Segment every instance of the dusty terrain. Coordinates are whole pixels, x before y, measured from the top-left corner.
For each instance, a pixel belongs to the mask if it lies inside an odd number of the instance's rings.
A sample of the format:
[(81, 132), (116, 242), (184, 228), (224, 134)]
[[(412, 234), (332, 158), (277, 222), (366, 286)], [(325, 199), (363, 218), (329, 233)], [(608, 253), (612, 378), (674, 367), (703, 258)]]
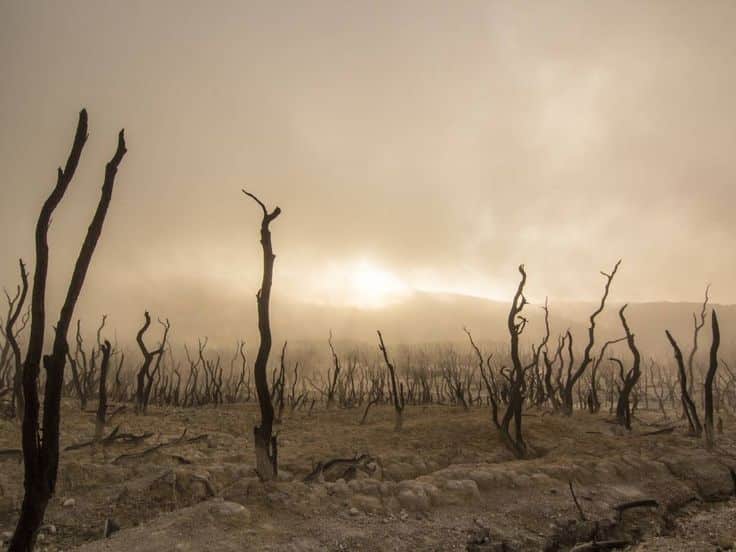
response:
[[(153, 434), (143, 440), (63, 451), (57, 493), (49, 506), (38, 546), (42, 550), (120, 551), (125, 550), (567, 550), (590, 539), (630, 541), (629, 550), (714, 550), (730, 548), (736, 540), (736, 504), (732, 499), (735, 483), (728, 468), (736, 468), (736, 446), (731, 419), (724, 419), (724, 433), (718, 436), (718, 449), (709, 453), (679, 426), (671, 433), (645, 435), (660, 428), (655, 414), (643, 414), (630, 435), (608, 422), (607, 415), (594, 416), (581, 412), (570, 419), (533, 410), (526, 415), (527, 439), (540, 456), (533, 460), (514, 461), (498, 440), (486, 408), (407, 407), (402, 433), (393, 432), (393, 412), (386, 406), (371, 411), (366, 425), (360, 426), (361, 409), (286, 413), (279, 428), (280, 481), (263, 485), (255, 476), (250, 435), (258, 412), (255, 405), (238, 404), (194, 409), (155, 409), (143, 417), (127, 411), (117, 416), (106, 432), (119, 425), (119, 433)], [(0, 534), (13, 530), (21, 495), (22, 467), (16, 454), (0, 455)], [(62, 448), (91, 439), (93, 432), (92, 414), (82, 414), (72, 401), (63, 405)], [(344, 463), (325, 471), (324, 481), (302, 482), (317, 462), (361, 454), (370, 455), (350, 471)], [(13, 423), (0, 420), (0, 449), (19, 448), (19, 428)], [(618, 516), (614, 506), (638, 499), (655, 499), (660, 506), (630, 509)], [(122, 528), (109, 539), (101, 538), (108, 517)], [(570, 480), (585, 518), (583, 522), (569, 491)]]

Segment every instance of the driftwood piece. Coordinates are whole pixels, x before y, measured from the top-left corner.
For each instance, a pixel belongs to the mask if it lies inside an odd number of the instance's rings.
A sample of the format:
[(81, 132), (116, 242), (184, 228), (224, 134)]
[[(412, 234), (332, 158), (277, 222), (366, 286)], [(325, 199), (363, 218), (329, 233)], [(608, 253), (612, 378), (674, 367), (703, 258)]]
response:
[(342, 478), (348, 480), (353, 478), (358, 469), (368, 472), (372, 471), (367, 465), (375, 460), (367, 454), (361, 454), (351, 458), (337, 458), (322, 462), (318, 462), (311, 472), (302, 480), (305, 482), (313, 482), (323, 480), (325, 472), (332, 470), (338, 471), (336, 479)]
[(118, 441), (122, 441), (128, 444), (136, 444), (155, 435), (151, 432), (148, 432), (138, 435), (130, 433), (120, 433), (119, 430), (120, 426), (116, 426), (108, 436), (98, 441), (93, 439), (91, 440), (67, 446), (64, 450), (67, 451), (71, 451), (76, 450), (97, 444), (104, 446), (108, 446)]
[(675, 428), (676, 427), (668, 427), (660, 429), (643, 433), (640, 434), (640, 436), (653, 436), (663, 434), (668, 434), (674, 432)]
[(571, 479), (568, 483), (571, 496), (578, 511), (579, 515), (581, 521), (585, 521), (587, 520), (583, 510), (576, 496), (573, 487), (573, 483)]
[(621, 520), (623, 513), (627, 510), (635, 508), (659, 508), (659, 502), (653, 499), (642, 499), (640, 500), (630, 501), (616, 505), (612, 508), (617, 512), (618, 519)]
[[(177, 438), (165, 443), (160, 443), (138, 452), (129, 453), (123, 454), (115, 458), (112, 462), (112, 464), (117, 464), (122, 461), (133, 459), (142, 458), (151, 454), (165, 447), (173, 446), (181, 444), (189, 444), (199, 442), (208, 438), (208, 434), (203, 434), (190, 438), (186, 439), (187, 428), (185, 428), (181, 435)], [(177, 460), (181, 461), (178, 457)]]

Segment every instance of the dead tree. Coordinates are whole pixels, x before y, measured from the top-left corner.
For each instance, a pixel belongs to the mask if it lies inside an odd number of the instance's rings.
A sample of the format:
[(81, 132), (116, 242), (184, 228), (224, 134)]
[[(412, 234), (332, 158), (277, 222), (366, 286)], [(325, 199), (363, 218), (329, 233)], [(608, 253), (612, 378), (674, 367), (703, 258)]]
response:
[(51, 354), (42, 357), (46, 373), (43, 418), (39, 424), (39, 403), (38, 382), (44, 342), (46, 285), (49, 253), (47, 236), (52, 214), (61, 201), (76, 170), (87, 136), (87, 112), (81, 110), (73, 145), (64, 169), (58, 168), (57, 183), (41, 209), (35, 232), (36, 263), (31, 300), (31, 327), (23, 373), (24, 415), (22, 430), (22, 441), (24, 464), (24, 497), (19, 520), (9, 546), (11, 552), (30, 552), (34, 547), (38, 530), (42, 523), (46, 507), (55, 489), (59, 459), (59, 440), (60, 406), (67, 349), (67, 334), (80, 293), (96, 246), (100, 236), (111, 199), (116, 173), (126, 151), (123, 130), (119, 132), (116, 152), (107, 164), (101, 196), (77, 259), (56, 327)]
[(199, 370), (198, 367), (202, 357), (202, 350), (207, 345), (200, 340), (199, 345), (200, 353), (196, 360), (193, 360), (186, 345), (184, 347), (186, 357), (189, 364), (189, 374), (184, 388), (183, 407), (192, 406), (201, 402), (197, 393), (197, 383)]
[(328, 341), (334, 365), (334, 372), (331, 372), (328, 368), (327, 381), (327, 397), (326, 408), (330, 409), (333, 405), (341, 368), (339, 358), (335, 350), (332, 340), (332, 332), (330, 329)]
[[(136, 378), (137, 382), (135, 400), (135, 412), (141, 414), (145, 414), (151, 387), (155, 374), (150, 369), (153, 360), (162, 356), (165, 349), (166, 341), (170, 326), (167, 319), (166, 323), (161, 323), (164, 327), (164, 333), (161, 346), (153, 351), (149, 351), (143, 339), (143, 338), (151, 323), (151, 318), (149, 313), (145, 310), (144, 315), (144, 324), (138, 332), (136, 336), (136, 340), (143, 357), (143, 362), (137, 373)], [(159, 364), (157, 361), (156, 370)]]
[(94, 380), (94, 375), (96, 359), (96, 353), (92, 350), (91, 361), (89, 363), (84, 349), (83, 340), (81, 333), (81, 321), (78, 319), (76, 327), (76, 335), (75, 339), (76, 345), (74, 356), (72, 356), (70, 351), (67, 351), (67, 356), (72, 373), (72, 380), (75, 390), (80, 401), (80, 408), (83, 412), (86, 410), (89, 397), (93, 393), (92, 384)]
[(281, 351), (279, 369), (279, 374), (273, 385), (271, 400), (276, 402), (278, 409), (275, 419), (275, 423), (281, 423), (285, 401), (286, 367), (286, 351), (288, 342), (285, 341)]
[(484, 358), (479, 348), (474, 341), (471, 333), (467, 328), (463, 328), (477, 357), (479, 370), (482, 379), (485, 385), (491, 409), (491, 419), (497, 429), (500, 429), (498, 414), (498, 391), (491, 365), (491, 361), (492, 355), (489, 355), (486, 360), (488, 367), (488, 376), (484, 369)]
[(680, 347), (670, 332), (666, 329), (665, 333), (674, 351), (674, 355), (678, 368), (678, 379), (680, 387), (682, 407), (689, 424), (690, 432), (694, 435), (698, 437), (702, 434), (702, 426), (698, 415), (696, 406), (689, 393), (690, 386), (688, 386), (688, 381), (682, 354)]
[(98, 406), (96, 416), (95, 440), (99, 440), (102, 436), (106, 421), (107, 399), (107, 378), (112, 348), (110, 341), (106, 340), (100, 346), (102, 356), (100, 368)]
[(376, 375), (372, 380), (366, 407), (360, 421), (360, 425), (365, 425), (370, 408), (374, 405), (383, 400), (385, 380), (383, 376)]
[(714, 444), (715, 440), (713, 416), (713, 409), (714, 405), (713, 396), (713, 384), (718, 364), (718, 351), (720, 343), (720, 333), (717, 315), (715, 309), (713, 309), (711, 318), (712, 330), (712, 341), (709, 358), (709, 368), (705, 380), (705, 387), (704, 391), (705, 397), (704, 407), (705, 411), (704, 418), (706, 444), (710, 449)]
[[(543, 349), (542, 358), (545, 366), (544, 381), (546, 397), (551, 404), (555, 413), (561, 409), (560, 390), (561, 392), (561, 374), (564, 363), (563, 354), (567, 336), (558, 337), (558, 344), (554, 356), (550, 357), (547, 348)], [(553, 380), (553, 368), (559, 361), (559, 368), (554, 382)]]
[(258, 322), (260, 343), (254, 366), (254, 378), (261, 414), (261, 424), (253, 428), (256, 459), (256, 470), (261, 480), (271, 480), (276, 478), (278, 469), (277, 442), (276, 436), (272, 434), (274, 419), (274, 410), (268, 387), (267, 368), (272, 342), (270, 322), (270, 298), (272, 285), (275, 256), (273, 250), (269, 224), (281, 214), (281, 209), (277, 206), (270, 214), (264, 203), (251, 193), (243, 190), (243, 193), (252, 199), (260, 206), (263, 215), (260, 230), (263, 255), (263, 271), (261, 287), (257, 294)]
[(397, 385), (395, 370), (393, 363), (390, 362), (386, 348), (380, 330), (377, 333), (379, 340), (379, 349), (383, 356), (385, 362), (388, 368), (391, 384), (391, 391), (395, 414), (395, 420), (394, 431), (401, 431), (403, 424), (403, 412), (405, 404), (403, 389), (403, 384)]
[(153, 371), (148, 375), (143, 395), (142, 408), (142, 413), (145, 414), (150, 400), (152, 386), (155, 378), (160, 374), (160, 368), (167, 343), (168, 334), (171, 327), (169, 320), (162, 321), (159, 319), (159, 324), (163, 325), (164, 331), (160, 347), (158, 349), (155, 353), (156, 355), (156, 362)]
[(246, 399), (245, 397), (246, 402), (250, 400), (250, 375), (248, 372), (248, 379), (246, 382), (246, 373), (247, 359), (245, 353), (245, 341), (239, 341), (238, 343), (236, 355), (240, 357), (241, 361), (241, 373), (232, 395), (231, 402), (235, 402), (239, 400), (241, 389), (244, 385), (247, 393)]
[(606, 350), (610, 346), (618, 343), (627, 339), (625, 336), (624, 337), (608, 341), (602, 346), (598, 356), (595, 360), (592, 367), (590, 375), (590, 389), (588, 401), (589, 409), (591, 413), (597, 413), (600, 411), (601, 405), (598, 393), (598, 378), (597, 376), (599, 367), (605, 355)]
[(694, 373), (694, 360), (698, 349), (699, 341), (699, 334), (705, 324), (706, 313), (709, 300), (709, 292), (710, 286), (708, 283), (705, 290), (704, 298), (699, 315), (693, 312), (693, 345), (687, 360), (687, 365), (689, 381), (688, 394), (692, 397), (695, 390), (694, 386), (695, 382)]
[[(527, 302), (524, 293), (524, 289), (527, 277), (523, 264), (518, 269), (522, 276), (511, 304), (507, 322), (510, 339), (510, 355), (512, 363), (512, 369), (509, 375), (505, 375), (508, 385), (508, 401), (505, 413), (500, 423), (495, 423), (499, 430), (502, 440), (517, 458), (523, 458), (527, 456), (528, 450), (527, 445), (523, 437), (522, 424), (522, 410), (525, 397), (526, 377), (526, 370), (521, 361), (519, 346), (519, 338), (527, 324), (527, 319), (520, 315)], [(513, 421), (513, 432), (510, 426)]]
[(22, 258), (19, 262), (19, 266), (21, 278), (21, 284), (18, 288), (15, 296), (12, 300), (8, 297), (9, 311), (5, 326), (5, 334), (6, 340), (12, 350), (14, 365), (12, 397), (13, 414), (21, 419), (24, 405), (22, 386), (22, 366), (21, 351), (17, 339), (15, 325), (23, 308), (27, 294), (28, 288), (28, 276)]
[[(610, 286), (620, 265), (621, 259), (615, 265), (611, 273), (600, 272), (606, 279), (604, 290), (599, 306), (591, 315), (589, 319), (588, 338), (588, 342), (585, 348), (581, 362), (575, 371), (568, 371), (568, 375), (564, 386), (561, 390), (562, 400), (562, 411), (567, 415), (571, 415), (573, 411), (573, 393), (575, 385), (593, 359), (592, 352), (595, 342), (596, 317), (603, 311), (609, 292)], [(572, 341), (572, 337), (569, 333), (569, 340)]]
[(640, 366), (640, 354), (635, 342), (635, 337), (631, 332), (624, 314), (627, 305), (625, 303), (619, 311), (619, 316), (626, 335), (627, 344), (633, 357), (632, 367), (624, 376), (623, 365), (618, 361), (621, 372), (622, 386), (619, 395), (616, 412), (616, 420), (627, 429), (631, 430), (631, 415), (630, 396), (633, 389), (636, 385), (641, 375)]

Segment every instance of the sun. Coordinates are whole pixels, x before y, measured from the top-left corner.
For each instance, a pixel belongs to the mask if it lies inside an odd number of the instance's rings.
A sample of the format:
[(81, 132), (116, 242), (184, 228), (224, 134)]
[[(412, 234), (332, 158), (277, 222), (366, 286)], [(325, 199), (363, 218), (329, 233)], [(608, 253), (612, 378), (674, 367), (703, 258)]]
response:
[(382, 307), (399, 299), (410, 292), (410, 287), (394, 274), (366, 260), (362, 260), (349, 267), (348, 278), (348, 292), (354, 304), (365, 307)]
[(366, 259), (361, 259), (328, 264), (316, 276), (318, 283), (315, 287), (316, 294), (325, 302), (366, 309), (372, 309), (381, 308), (400, 301), (412, 292), (413, 288), (405, 281), (394, 273), (374, 261)]

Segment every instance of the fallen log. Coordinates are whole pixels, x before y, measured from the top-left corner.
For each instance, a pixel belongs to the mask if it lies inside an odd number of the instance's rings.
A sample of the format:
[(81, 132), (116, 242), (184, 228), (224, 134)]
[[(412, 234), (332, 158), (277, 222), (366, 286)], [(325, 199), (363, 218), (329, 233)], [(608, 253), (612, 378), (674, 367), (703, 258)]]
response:
[(633, 501), (622, 503), (615, 506), (613, 508), (617, 513), (618, 519), (621, 520), (623, 513), (627, 510), (635, 508), (659, 508), (659, 502), (653, 499), (642, 499)]

